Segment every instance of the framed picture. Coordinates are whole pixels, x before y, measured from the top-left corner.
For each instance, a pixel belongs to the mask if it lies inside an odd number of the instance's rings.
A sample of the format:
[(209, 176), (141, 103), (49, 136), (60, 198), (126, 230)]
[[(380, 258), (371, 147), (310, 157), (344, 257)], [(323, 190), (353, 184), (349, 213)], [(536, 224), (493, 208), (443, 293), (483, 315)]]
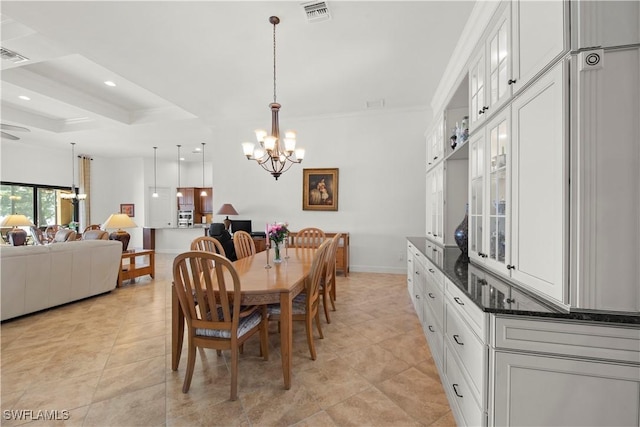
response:
[(328, 169), (303, 169), (303, 210), (334, 211), (338, 211), (338, 168), (332, 168)]
[(125, 214), (126, 214), (130, 217), (134, 217), (135, 215), (134, 204), (120, 204), (120, 213)]

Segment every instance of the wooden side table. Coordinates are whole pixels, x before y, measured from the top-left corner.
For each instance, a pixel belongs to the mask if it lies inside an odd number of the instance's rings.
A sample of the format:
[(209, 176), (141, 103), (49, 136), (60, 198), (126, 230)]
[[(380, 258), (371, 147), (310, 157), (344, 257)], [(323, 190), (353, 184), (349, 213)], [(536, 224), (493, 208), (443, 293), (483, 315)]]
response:
[(121, 287), (123, 280), (129, 280), (149, 274), (154, 279), (155, 271), (155, 251), (150, 249), (131, 249), (122, 253), (122, 259), (120, 271), (118, 277), (117, 287)]

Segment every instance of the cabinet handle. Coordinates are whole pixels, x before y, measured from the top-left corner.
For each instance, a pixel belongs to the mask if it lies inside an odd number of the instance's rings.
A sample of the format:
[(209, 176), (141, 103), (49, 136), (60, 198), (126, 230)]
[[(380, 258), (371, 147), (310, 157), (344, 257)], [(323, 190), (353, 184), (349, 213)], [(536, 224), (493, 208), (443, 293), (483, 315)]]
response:
[(507, 83), (509, 84), (507, 85), (511, 85), (515, 83), (516, 83), (517, 80), (515, 79), (509, 79)]
[(461, 398), (464, 396), (460, 394), (459, 393), (457, 389), (458, 384), (452, 384), (452, 386), (454, 390), (455, 395)]
[(507, 269), (511, 270), (517, 268), (513, 265), (510, 264), (506, 266), (507, 268)]
[(419, 271), (415, 271), (415, 273), (416, 275), (420, 275)]
[(434, 233), (433, 235), (434, 237), (438, 237), (438, 235)]
[(503, 301), (506, 303), (510, 304), (515, 302), (515, 299), (511, 298), (507, 298)]
[(432, 273), (436, 273), (434, 272), (436, 271), (430, 268), (427, 270)]
[(416, 295), (416, 299), (420, 299), (419, 295), (416, 294), (415, 297)]
[(438, 156), (436, 156), (432, 159), (435, 160), (439, 159), (438, 158)]
[(483, 112), (489, 109), (489, 107), (487, 106), (483, 106), (482, 112), (483, 110)]
[(433, 248), (432, 251), (434, 251), (434, 252), (438, 250), (435, 248)]
[(464, 302), (461, 301), (459, 297), (454, 297), (454, 301), (460, 305), (464, 305)]
[(430, 234), (429, 235), (433, 233), (429, 232), (426, 234)]
[(428, 293), (428, 295), (430, 298), (435, 299), (435, 297), (432, 293)]
[(455, 342), (459, 345), (464, 345), (464, 343), (458, 340), (459, 336), (460, 335), (453, 335), (453, 338)]
[(484, 111), (483, 110), (479, 110), (478, 114), (481, 115), (479, 114), (484, 114)]
[(478, 284), (482, 285), (480, 286), (485, 286), (487, 285), (487, 281), (484, 279), (479, 279), (478, 282)]
[(429, 331), (434, 332), (435, 332), (435, 331), (432, 326), (433, 325), (429, 325), (428, 327)]

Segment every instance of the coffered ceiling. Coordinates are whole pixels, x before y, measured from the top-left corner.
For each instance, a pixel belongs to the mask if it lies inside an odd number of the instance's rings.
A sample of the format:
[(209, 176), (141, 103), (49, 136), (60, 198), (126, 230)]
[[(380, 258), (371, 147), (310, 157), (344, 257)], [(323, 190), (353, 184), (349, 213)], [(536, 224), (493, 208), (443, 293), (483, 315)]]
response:
[[(158, 157), (173, 158), (175, 143), (196, 147), (202, 143), (227, 143), (212, 139), (212, 129), (232, 123), (268, 126), (270, 119), (268, 105), (273, 99), (272, 28), (267, 19), (276, 14), (282, 21), (277, 27), (277, 93), (282, 117), (310, 117), (362, 113), (371, 108), (426, 109), (473, 6), (473, 1), (328, 1), (331, 20), (309, 23), (300, 1), (239, 1), (1, 1), (2, 47), (29, 58), (18, 64), (2, 58), (2, 123), (27, 127), (31, 132), (10, 131), (19, 141), (2, 140), (2, 144), (20, 144), (66, 148), (75, 141), (77, 152), (110, 157), (151, 156), (153, 145), (159, 146)], [(105, 80), (115, 82), (115, 88), (104, 84)]]

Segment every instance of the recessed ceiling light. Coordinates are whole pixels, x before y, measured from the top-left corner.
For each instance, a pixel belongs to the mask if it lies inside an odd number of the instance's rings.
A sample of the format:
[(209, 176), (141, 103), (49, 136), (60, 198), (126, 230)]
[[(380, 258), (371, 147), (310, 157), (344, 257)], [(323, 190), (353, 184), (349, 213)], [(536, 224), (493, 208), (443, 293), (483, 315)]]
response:
[(104, 84), (111, 87), (115, 87), (117, 85), (114, 82), (110, 81), (105, 81)]
[(27, 101), (31, 100), (31, 98), (28, 98), (30, 97), (24, 95), (20, 95), (19, 98), (20, 99)]
[(181, 158), (178, 160), (183, 161), (186, 159), (184, 157), (179, 157)]

